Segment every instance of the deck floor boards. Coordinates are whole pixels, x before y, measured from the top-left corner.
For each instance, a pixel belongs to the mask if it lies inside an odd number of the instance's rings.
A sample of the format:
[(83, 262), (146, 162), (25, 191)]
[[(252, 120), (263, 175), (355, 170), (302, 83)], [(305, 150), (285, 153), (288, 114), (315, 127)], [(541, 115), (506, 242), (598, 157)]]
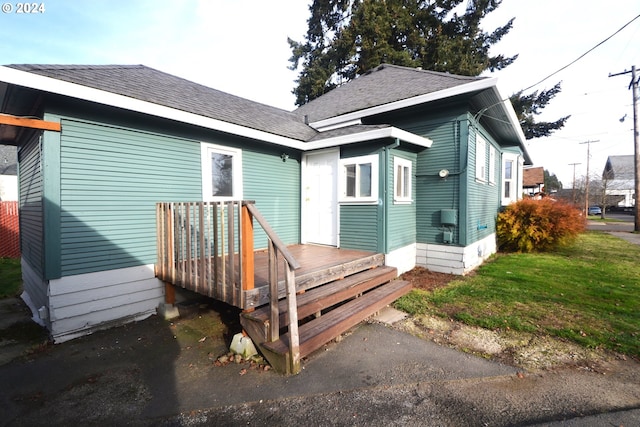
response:
[[(316, 271), (322, 271), (332, 267), (373, 255), (374, 252), (346, 249), (342, 249), (326, 246), (305, 244), (288, 246), (288, 250), (292, 253), (293, 257), (297, 260), (301, 267), (295, 271), (296, 276), (301, 276), (312, 273)], [(255, 287), (268, 286), (268, 255), (266, 250), (255, 252)], [(279, 262), (279, 279), (284, 280), (282, 264)]]

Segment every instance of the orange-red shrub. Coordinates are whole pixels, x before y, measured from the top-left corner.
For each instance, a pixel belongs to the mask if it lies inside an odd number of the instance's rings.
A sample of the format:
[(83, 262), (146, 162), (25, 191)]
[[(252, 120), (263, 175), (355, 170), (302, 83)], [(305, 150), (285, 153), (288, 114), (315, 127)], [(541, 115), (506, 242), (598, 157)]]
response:
[(539, 252), (548, 251), (571, 242), (585, 229), (586, 223), (581, 211), (566, 203), (546, 198), (541, 200), (524, 199), (510, 205), (497, 216), (497, 232), (498, 246), (501, 251), (522, 252)]

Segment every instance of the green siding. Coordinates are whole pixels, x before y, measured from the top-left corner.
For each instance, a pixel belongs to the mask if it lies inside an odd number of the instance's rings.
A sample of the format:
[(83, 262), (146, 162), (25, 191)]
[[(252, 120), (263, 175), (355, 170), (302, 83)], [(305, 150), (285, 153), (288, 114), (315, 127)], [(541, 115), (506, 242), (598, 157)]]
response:
[(488, 173), (485, 181), (480, 181), (475, 178), (475, 174), (476, 156), (480, 155), (484, 157), (485, 164), (489, 167), (489, 146), (492, 145), (496, 150), (496, 164), (499, 160), (500, 156), (500, 150), (486, 132), (480, 131), (481, 135), (487, 141), (487, 145), (485, 153), (476, 153), (476, 145), (475, 143), (477, 130), (472, 126), (469, 135), (470, 168), (467, 194), (468, 200), (467, 222), (466, 226), (467, 238), (467, 244), (480, 240), (495, 232), (495, 222), (500, 205), (500, 195), (499, 172), (496, 172), (496, 182), (492, 183), (488, 182)]
[(19, 148), (19, 194), (21, 255), (23, 260), (28, 263), (31, 267), (40, 277), (44, 277), (44, 255), (43, 200), (44, 184), (41, 163), (42, 159), (41, 144), (39, 136), (33, 136), (29, 142)]
[[(387, 244), (386, 253), (411, 244), (416, 243), (416, 205), (415, 201), (416, 195), (415, 175), (417, 154), (395, 149), (390, 151), (387, 167), (387, 195), (386, 199), (388, 208), (387, 213)], [(394, 158), (395, 156), (412, 161), (412, 198), (413, 202), (409, 204), (394, 204), (394, 197), (395, 193), (394, 184)]]
[(159, 201), (201, 200), (200, 144), (196, 141), (182, 140), (146, 132), (67, 119), (62, 119), (63, 131), (60, 143), (61, 161), (60, 184), (60, 263), (62, 276), (155, 263), (156, 259), (155, 203)]
[(379, 210), (377, 205), (342, 205), (340, 208), (340, 245), (342, 248), (372, 251), (380, 251), (379, 232)]
[[(244, 149), (243, 155), (244, 200), (254, 200), (258, 209), (283, 241), (287, 244), (296, 244), (300, 242), (300, 165), (299, 154), (289, 153), (290, 157), (284, 162), (281, 158), (282, 151), (263, 152), (253, 149)], [(263, 248), (267, 246), (266, 236), (260, 227), (255, 223), (255, 248)]]
[[(440, 210), (445, 209), (453, 209), (458, 210), (459, 224), (464, 221), (461, 210), (461, 183), (466, 173), (466, 147), (461, 138), (461, 129), (464, 123), (455, 118), (447, 119), (440, 118), (435, 121), (414, 127), (412, 131), (427, 137), (434, 141), (432, 146), (418, 154), (416, 165), (416, 209), (417, 241), (423, 243), (443, 243), (443, 228), (440, 221)], [(460, 242), (459, 225), (453, 229), (454, 233), (454, 243)], [(449, 176), (445, 179), (440, 178), (438, 174), (441, 169), (449, 170)]]
[[(380, 252), (384, 251), (384, 225), (383, 204), (341, 204), (339, 210), (340, 248), (355, 249)], [(349, 146), (341, 147), (341, 159), (374, 154), (379, 154), (379, 174), (378, 178), (379, 199), (382, 199), (384, 193), (383, 178), (385, 169), (384, 164), (384, 157), (381, 153), (383, 144), (391, 145), (392, 141), (388, 141), (378, 142), (366, 144), (354, 144)]]

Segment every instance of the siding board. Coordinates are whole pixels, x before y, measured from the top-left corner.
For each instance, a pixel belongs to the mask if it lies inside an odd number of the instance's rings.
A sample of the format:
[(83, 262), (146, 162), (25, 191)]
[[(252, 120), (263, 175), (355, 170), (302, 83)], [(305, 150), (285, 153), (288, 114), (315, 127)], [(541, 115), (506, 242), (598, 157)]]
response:
[(155, 203), (164, 200), (201, 200), (200, 143), (153, 133), (68, 119), (62, 119), (64, 133), (61, 138), (61, 159), (60, 196), (62, 209), (60, 221), (61, 239), (61, 267), (63, 276), (100, 271), (153, 263), (156, 257), (155, 238)]

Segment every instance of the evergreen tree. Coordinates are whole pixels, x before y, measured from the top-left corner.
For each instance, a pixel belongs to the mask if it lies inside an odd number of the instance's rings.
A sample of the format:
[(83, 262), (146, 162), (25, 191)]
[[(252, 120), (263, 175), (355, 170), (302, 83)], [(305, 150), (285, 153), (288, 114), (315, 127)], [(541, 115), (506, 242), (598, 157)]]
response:
[(558, 180), (557, 176), (554, 174), (549, 172), (548, 170), (544, 169), (544, 191), (548, 194), (561, 190), (563, 186), (562, 182)]
[[(468, 0), (464, 13), (458, 14), (462, 0), (314, 0), (310, 7), (311, 16), (308, 20), (308, 30), (304, 44), (288, 39), (292, 50), (291, 69), (301, 68), (294, 91), (297, 105), (302, 105), (318, 97), (339, 85), (367, 72), (382, 63), (387, 63), (470, 76), (479, 76), (484, 70), (496, 71), (504, 68), (516, 60), (517, 56), (489, 55), (489, 48), (507, 34), (512, 27), (514, 19), (491, 32), (484, 32), (480, 25), (482, 19), (499, 6), (502, 0)], [(514, 94), (523, 101), (514, 106), (528, 138), (544, 136), (563, 126), (567, 117), (552, 123), (536, 123), (533, 118), (559, 90), (559, 84), (552, 90), (528, 95)]]
[(540, 92), (536, 91), (527, 95), (523, 95), (521, 90), (510, 97), (513, 106), (524, 132), (526, 139), (548, 136), (555, 130), (561, 129), (570, 116), (566, 116), (553, 122), (535, 122), (535, 116), (541, 113), (541, 111), (556, 94), (560, 92), (560, 83), (557, 83), (552, 89)]

